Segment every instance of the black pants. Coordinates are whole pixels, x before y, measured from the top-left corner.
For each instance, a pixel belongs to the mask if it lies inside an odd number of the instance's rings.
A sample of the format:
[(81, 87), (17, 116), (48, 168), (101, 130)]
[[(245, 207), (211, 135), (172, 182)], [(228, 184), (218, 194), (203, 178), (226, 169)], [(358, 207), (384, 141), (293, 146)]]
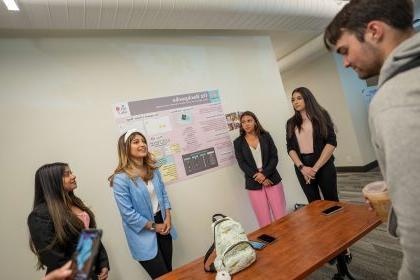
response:
[[(170, 234), (166, 235), (161, 235), (156, 232), (157, 238), (158, 251), (156, 257), (150, 260), (144, 261), (138, 261), (142, 266), (153, 279), (157, 278), (171, 271), (172, 271), (172, 253), (173, 249), (172, 244), (172, 238)], [(155, 223), (163, 223), (163, 219), (160, 211), (154, 216)]]
[[(295, 171), (300, 184), (306, 196), (309, 203), (316, 200), (320, 200), (321, 196), (319, 190), (320, 189), (325, 200), (338, 201), (337, 184), (337, 175), (335, 166), (331, 158), (322, 168), (320, 168), (316, 174), (315, 179), (312, 179), (309, 184), (306, 184), (304, 177), (298, 168), (295, 165)], [(309, 167), (313, 167), (317, 160), (313, 154), (301, 154), (301, 160), (304, 165)]]

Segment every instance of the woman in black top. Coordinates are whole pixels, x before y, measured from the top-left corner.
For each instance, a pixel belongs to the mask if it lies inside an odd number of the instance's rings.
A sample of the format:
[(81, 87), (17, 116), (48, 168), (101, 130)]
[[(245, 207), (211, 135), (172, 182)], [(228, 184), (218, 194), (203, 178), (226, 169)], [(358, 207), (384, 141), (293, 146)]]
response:
[[(76, 248), (80, 233), (85, 228), (95, 228), (96, 224), (94, 215), (90, 209), (74, 194), (73, 190), (77, 187), (75, 177), (66, 163), (54, 163), (52, 164), (47, 164), (38, 169), (35, 175), (35, 196), (33, 209), (28, 218), (28, 225), (30, 233), (30, 245), (31, 249), (38, 258), (38, 269), (46, 267), (48, 273), (62, 266), (70, 260)], [(109, 266), (108, 257), (105, 249), (101, 242), (95, 265), (95, 279), (106, 280), (108, 277)]]
[(286, 129), (287, 150), (290, 157), (293, 161), (295, 165), (295, 170), (301, 186), (309, 202), (321, 199), (319, 188), (325, 200), (338, 201), (337, 186), (337, 176), (334, 164), (334, 158), (333, 153), (337, 145), (336, 136), (334, 129), (334, 125), (327, 111), (321, 106), (318, 103), (310, 90), (304, 87), (298, 87), (292, 93), (292, 103), (295, 113), (287, 122)]
[(241, 169), (244, 173), (245, 181), (245, 185), (260, 227), (270, 224), (272, 221), (270, 209), (275, 219), (279, 219), (286, 214), (286, 204), (280, 175), (276, 168), (278, 161), (277, 149), (269, 133), (262, 127), (254, 113), (247, 111), (240, 116), (241, 125), (240, 130), (240, 136), (234, 141), (234, 145), (236, 158)]

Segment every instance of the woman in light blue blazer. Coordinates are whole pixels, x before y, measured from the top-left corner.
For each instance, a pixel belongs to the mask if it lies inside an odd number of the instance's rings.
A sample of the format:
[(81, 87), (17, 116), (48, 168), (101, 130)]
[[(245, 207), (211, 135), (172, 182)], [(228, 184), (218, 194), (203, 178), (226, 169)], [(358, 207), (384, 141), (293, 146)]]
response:
[(155, 161), (148, 150), (146, 139), (141, 133), (134, 129), (132, 129), (120, 136), (118, 143), (118, 149), (119, 161), (118, 166), (114, 172), (109, 178), (110, 184), (113, 190), (114, 196), (122, 218), (123, 226), (129, 247), (133, 258), (138, 261), (153, 279), (157, 278), (166, 273), (172, 271), (172, 239), (176, 239), (176, 232), (171, 223), (171, 208), (167, 193), (160, 173), (155, 165)]

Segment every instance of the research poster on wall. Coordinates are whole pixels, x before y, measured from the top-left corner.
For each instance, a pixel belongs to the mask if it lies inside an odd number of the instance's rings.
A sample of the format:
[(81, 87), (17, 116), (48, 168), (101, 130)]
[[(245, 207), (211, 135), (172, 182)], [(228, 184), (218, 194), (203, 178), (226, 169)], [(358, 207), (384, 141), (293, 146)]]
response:
[(146, 136), (149, 150), (155, 157), (165, 183), (170, 184), (192, 177), (201, 175), (233, 164), (235, 160), (233, 146), (230, 136), (225, 115), (218, 90), (207, 91), (143, 100), (123, 102), (114, 104), (113, 108), (119, 130), (121, 134), (130, 129), (136, 128)]

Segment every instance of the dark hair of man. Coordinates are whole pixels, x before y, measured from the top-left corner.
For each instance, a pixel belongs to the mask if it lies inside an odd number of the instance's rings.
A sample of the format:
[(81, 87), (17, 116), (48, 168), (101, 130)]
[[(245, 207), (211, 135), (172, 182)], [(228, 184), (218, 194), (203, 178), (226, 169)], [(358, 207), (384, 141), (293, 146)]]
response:
[(413, 19), (414, 13), (412, 0), (351, 0), (334, 18), (327, 27), (324, 33), (324, 43), (327, 49), (330, 50), (334, 47), (344, 31), (348, 31), (354, 34), (360, 42), (364, 42), (364, 36), (365, 30), (369, 22), (376, 20), (381, 21), (394, 28), (400, 30), (408, 30), (413, 28)]
[(69, 164), (57, 162), (57, 163), (48, 164), (44, 165), (37, 170), (35, 176), (35, 193), (33, 209), (45, 202), (52, 220), (55, 232), (55, 238), (47, 247), (39, 250), (36, 249), (31, 239), (30, 240), (30, 248), (38, 258), (38, 269), (43, 268), (41, 261), (40, 263), (39, 251), (48, 250), (57, 244), (60, 245), (65, 245), (74, 235), (78, 235), (84, 228), (82, 221), (71, 211), (71, 206), (75, 206), (83, 211), (87, 212), (90, 218), (90, 227), (96, 227), (95, 217), (93, 213), (72, 191), (68, 192), (63, 189), (63, 178), (65, 170), (68, 165)]
[(260, 135), (268, 132), (263, 128), (258, 119), (254, 113), (250, 111), (246, 111), (241, 114), (240, 119), (241, 124), (240, 129), (240, 136), (245, 136), (246, 134), (246, 133), (242, 126), (242, 118), (246, 116), (249, 116), (253, 118), (255, 122), (255, 132), (258, 137)]
[[(308, 117), (311, 120), (314, 132), (320, 135), (325, 139), (328, 137), (328, 130), (334, 129), (334, 125), (328, 113), (316, 100), (314, 96), (308, 88), (304, 87), (300, 87), (293, 90), (292, 95), (297, 92), (301, 94), (305, 104), (305, 110)], [(299, 133), (301, 130), (303, 121), (300, 112), (295, 110), (295, 114), (289, 120), (287, 124), (287, 138), (291, 139), (297, 126)]]

